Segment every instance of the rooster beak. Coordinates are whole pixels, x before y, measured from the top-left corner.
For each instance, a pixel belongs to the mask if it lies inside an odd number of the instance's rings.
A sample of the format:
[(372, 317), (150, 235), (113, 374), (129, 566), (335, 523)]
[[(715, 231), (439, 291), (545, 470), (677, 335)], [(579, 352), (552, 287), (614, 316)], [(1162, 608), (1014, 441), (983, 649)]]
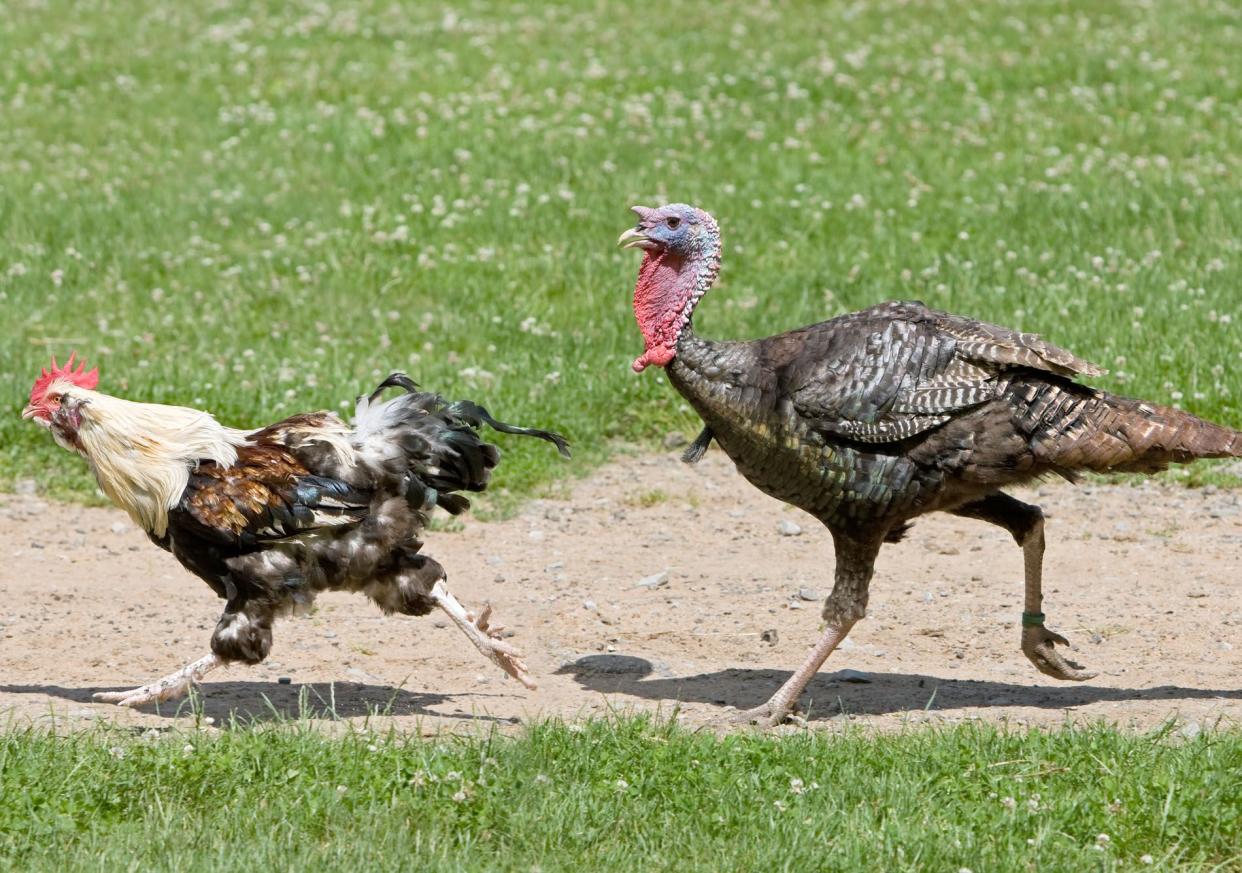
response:
[(21, 415), (24, 420), (28, 420), (34, 418), (38, 410), (33, 404), (29, 404), (24, 407)]
[(626, 230), (618, 239), (617, 245), (626, 248), (645, 247), (645, 244), (649, 242), (649, 239), (639, 228), (635, 227)]

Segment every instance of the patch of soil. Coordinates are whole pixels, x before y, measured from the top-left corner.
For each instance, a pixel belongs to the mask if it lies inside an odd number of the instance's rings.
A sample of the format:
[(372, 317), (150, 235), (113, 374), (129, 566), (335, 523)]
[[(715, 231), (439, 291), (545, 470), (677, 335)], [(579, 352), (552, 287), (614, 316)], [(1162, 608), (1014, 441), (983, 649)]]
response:
[[(280, 622), (271, 659), (261, 666), (220, 669), (203, 684), (197, 716), (186, 704), (127, 710), (91, 701), (92, 691), (132, 687), (165, 674), (204, 654), (221, 605), (209, 589), (146, 539), (120, 511), (49, 504), (31, 495), (0, 496), (0, 536), (9, 547), (0, 574), (0, 713), (9, 725), (40, 723), (70, 730), (103, 719), (125, 726), (193, 725), (196, 717), (267, 720), (276, 716), (359, 722), (378, 712), (401, 728), (429, 730), (557, 716), (570, 719), (613, 711), (679, 711), (682, 722), (694, 726), (764, 701), (819, 637), (819, 598), (831, 587), (831, 539), (814, 520), (771, 500), (746, 484), (719, 451), (692, 468), (670, 456), (626, 457), (577, 484), (571, 499), (534, 501), (512, 520), (429, 533), (427, 550), (448, 568), (450, 588), (470, 607), (490, 600), (541, 683), (529, 693), (480, 657), (442, 616), (386, 618), (360, 595), (324, 595), (314, 615)], [(886, 730), (911, 722), (981, 719), (1031, 725), (1100, 720), (1146, 729), (1174, 716), (1196, 726), (1242, 723), (1242, 492), (1211, 489), (1050, 484), (1014, 493), (1048, 513), (1045, 604), (1049, 624), (1075, 644), (1070, 656), (1100, 674), (1088, 683), (1059, 683), (1036, 672), (1020, 652), (1021, 553), (1004, 530), (940, 514), (920, 520), (902, 544), (886, 546), (878, 564), (868, 616), (827, 663), (803, 699), (815, 728), (852, 723)]]

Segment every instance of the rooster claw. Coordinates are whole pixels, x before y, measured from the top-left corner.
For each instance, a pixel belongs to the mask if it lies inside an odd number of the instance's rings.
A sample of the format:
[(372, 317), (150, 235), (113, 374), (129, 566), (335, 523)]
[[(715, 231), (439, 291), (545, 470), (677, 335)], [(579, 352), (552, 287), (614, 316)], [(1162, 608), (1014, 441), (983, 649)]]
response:
[(92, 695), (94, 700), (129, 708), (177, 699), (183, 696), (209, 672), (222, 664), (217, 655), (209, 654), (173, 673), (149, 684), (133, 689), (114, 692), (97, 692)]
[(1085, 681), (1095, 677), (1098, 673), (1086, 670), (1081, 664), (1066, 658), (1056, 651), (1053, 645), (1069, 646), (1069, 641), (1064, 637), (1040, 625), (1023, 628), (1022, 643), (1022, 651), (1041, 673), (1063, 681)]
[(490, 604), (486, 604), (478, 615), (466, 610), (448, 590), (440, 579), (433, 587), (431, 597), (466, 635), (478, 650), (507, 674), (529, 689), (537, 688), (520, 651), (502, 638), (503, 625), (492, 626), (490, 622), (492, 611)]
[(151, 703), (157, 703), (179, 698), (186, 694), (191, 683), (188, 679), (181, 683), (162, 687), (157, 683), (123, 691), (111, 692), (97, 692), (92, 695), (93, 700), (106, 703), (114, 703), (121, 707), (132, 708)]

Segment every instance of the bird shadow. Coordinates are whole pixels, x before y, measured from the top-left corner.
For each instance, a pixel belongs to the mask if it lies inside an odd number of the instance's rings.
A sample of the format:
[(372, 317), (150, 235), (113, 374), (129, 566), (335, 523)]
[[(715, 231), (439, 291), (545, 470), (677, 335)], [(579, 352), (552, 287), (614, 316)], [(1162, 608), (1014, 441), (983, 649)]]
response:
[[(398, 687), (351, 682), (280, 684), (256, 681), (203, 683), (188, 697), (180, 700), (134, 707), (133, 711), (171, 719), (210, 718), (219, 726), (301, 720), (337, 720), (361, 717), (417, 716), (507, 724), (513, 720), (475, 712), (445, 711), (434, 709), (467, 698), (479, 698), (500, 696), (470, 693), (452, 694), (408, 691)], [(52, 685), (0, 685), (0, 693), (45, 695), (85, 704), (100, 704), (92, 696), (98, 692), (127, 690), (119, 687), (67, 687)]]
[[(1137, 700), (1160, 701), (1223, 699), (1242, 700), (1242, 689), (1229, 690), (1190, 688), (1169, 685), (1131, 689), (1078, 684), (1052, 686), (949, 678), (912, 674), (842, 672), (816, 674), (800, 698), (813, 719), (826, 719), (841, 715), (880, 715), (931, 710), (1006, 707), (1032, 707), (1046, 709), (1068, 709), (1095, 703)], [(622, 694), (654, 700), (699, 703), (748, 709), (764, 703), (791, 675), (791, 671), (737, 668), (686, 676), (655, 676), (655, 665), (643, 658), (617, 654), (585, 656), (557, 670), (558, 675), (569, 675), (585, 689), (606, 694)]]

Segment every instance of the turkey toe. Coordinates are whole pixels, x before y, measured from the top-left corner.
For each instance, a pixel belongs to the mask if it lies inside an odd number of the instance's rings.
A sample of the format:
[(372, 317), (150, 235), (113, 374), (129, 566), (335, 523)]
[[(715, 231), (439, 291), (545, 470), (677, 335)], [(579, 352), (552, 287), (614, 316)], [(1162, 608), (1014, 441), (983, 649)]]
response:
[(1024, 653), (1040, 672), (1062, 681), (1085, 681), (1095, 677), (1097, 673), (1085, 669), (1081, 664), (1065, 658), (1055, 649), (1054, 645), (1070, 646), (1068, 641), (1062, 636), (1043, 627), (1025, 627), (1023, 634), (1022, 648)]

